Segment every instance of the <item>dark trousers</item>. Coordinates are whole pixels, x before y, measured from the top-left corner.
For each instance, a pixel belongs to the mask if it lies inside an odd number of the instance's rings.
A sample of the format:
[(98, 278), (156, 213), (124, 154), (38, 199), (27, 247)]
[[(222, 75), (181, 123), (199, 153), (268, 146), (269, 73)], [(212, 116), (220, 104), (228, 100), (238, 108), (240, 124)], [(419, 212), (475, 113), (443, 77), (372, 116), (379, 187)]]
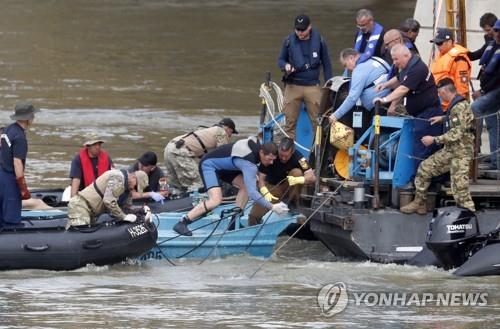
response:
[(416, 119), (414, 123), (414, 132), (413, 155), (415, 158), (415, 168), (418, 168), (420, 162), (426, 159), (431, 155), (441, 148), (438, 144), (433, 144), (427, 147), (421, 142), (421, 138), (427, 135), (434, 136), (438, 136), (443, 134), (443, 128), (442, 124), (431, 125), (427, 120), (432, 117), (444, 115), (440, 107), (432, 107), (434, 108), (429, 108), (416, 115)]
[(15, 225), (21, 223), (21, 214), (22, 204), (20, 192), (19, 188), (16, 181), (16, 177), (14, 173), (6, 172), (0, 169), (0, 227), (7, 225)]

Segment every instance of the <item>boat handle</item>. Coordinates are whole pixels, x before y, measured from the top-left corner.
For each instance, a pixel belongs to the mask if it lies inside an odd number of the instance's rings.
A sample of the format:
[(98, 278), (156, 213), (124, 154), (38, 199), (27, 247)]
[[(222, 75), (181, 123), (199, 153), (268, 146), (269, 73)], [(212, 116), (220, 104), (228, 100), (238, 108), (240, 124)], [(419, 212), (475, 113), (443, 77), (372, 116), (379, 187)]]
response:
[(102, 247), (103, 243), (101, 240), (93, 240), (89, 241), (85, 241), (83, 244), (83, 248), (86, 249), (97, 249), (101, 247)]
[(30, 251), (35, 251), (39, 252), (46, 251), (49, 247), (49, 245), (37, 246), (33, 246), (26, 244), (24, 244), (23, 247), (23, 249)]

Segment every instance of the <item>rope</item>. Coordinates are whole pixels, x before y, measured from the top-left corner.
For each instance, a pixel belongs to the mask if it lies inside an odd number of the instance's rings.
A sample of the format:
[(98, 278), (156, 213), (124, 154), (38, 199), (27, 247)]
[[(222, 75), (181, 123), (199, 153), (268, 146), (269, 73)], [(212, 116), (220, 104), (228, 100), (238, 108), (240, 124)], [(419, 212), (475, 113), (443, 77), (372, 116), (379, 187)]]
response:
[[(245, 253), (250, 247), (261, 231), (266, 224), (269, 218), (271, 217), (272, 213), (273, 212), (269, 212), (268, 216), (266, 218), (260, 225), (261, 225), (256, 233), (253, 237), (252, 239), (244, 250)], [(279, 202), (283, 201), (282, 200), (288, 192), (290, 190), (291, 186), (288, 186), (287, 188), (278, 201)], [(277, 187), (279, 184), (273, 188), (273, 189)]]
[[(274, 102), (270, 94), (268, 89), (264, 83), (261, 85), (260, 92), (259, 97), (260, 97), (265, 101), (267, 110), (272, 120), (279, 129), (283, 134), (285, 136), (289, 138), (291, 137), (285, 132), (285, 131), (276, 119), (274, 115), (275, 109)], [(294, 140), (295, 145), (300, 148), (310, 153), (310, 149), (306, 147), (295, 141)], [(278, 102), (279, 104), (279, 100), (278, 98)], [(280, 109), (280, 113), (281, 111), (281, 107)]]
[(295, 236), (309, 221), (319, 210), (321, 207), (325, 205), (340, 188), (344, 186), (347, 181), (348, 180), (344, 180), (331, 194), (331, 195), (326, 198), (311, 214), (297, 230), (283, 243), (274, 251), (273, 252), (269, 258), (265, 259), (257, 269), (251, 274), (249, 278), (252, 279), (263, 267), (267, 262), (270, 259), (276, 254)]

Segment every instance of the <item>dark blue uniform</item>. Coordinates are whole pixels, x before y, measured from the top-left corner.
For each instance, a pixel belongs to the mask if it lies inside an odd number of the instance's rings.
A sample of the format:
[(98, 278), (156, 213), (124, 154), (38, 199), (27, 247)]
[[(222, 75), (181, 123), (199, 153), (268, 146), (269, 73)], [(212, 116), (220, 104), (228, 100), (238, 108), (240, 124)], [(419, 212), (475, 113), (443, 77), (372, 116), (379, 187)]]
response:
[(17, 184), (14, 168), (14, 157), (22, 160), (24, 166), (27, 154), (27, 141), (24, 129), (18, 123), (13, 123), (4, 129), (2, 133), (0, 148), (0, 223), (0, 227), (19, 224), (21, 220), (21, 211), (22, 205), (20, 189)]
[(427, 158), (439, 149), (439, 146), (435, 144), (427, 147), (421, 142), (421, 138), (426, 135), (437, 136), (442, 134), (443, 129), (441, 124), (430, 125), (427, 119), (436, 116), (441, 116), (443, 113), (441, 109), (440, 103), (434, 78), (428, 68), (419, 56), (413, 55), (406, 68), (402, 70), (398, 75), (398, 79), (401, 85), (406, 87), (410, 90), (404, 99), (404, 104), (408, 113), (416, 118), (414, 122), (414, 134), (413, 155), (416, 159), (416, 168), (422, 160)]

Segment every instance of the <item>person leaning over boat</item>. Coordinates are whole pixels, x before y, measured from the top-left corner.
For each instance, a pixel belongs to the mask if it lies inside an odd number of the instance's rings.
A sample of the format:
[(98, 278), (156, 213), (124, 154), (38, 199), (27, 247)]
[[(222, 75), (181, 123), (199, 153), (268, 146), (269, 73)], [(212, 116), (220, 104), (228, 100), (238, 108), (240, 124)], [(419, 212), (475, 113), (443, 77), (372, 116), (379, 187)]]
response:
[(15, 122), (1, 130), (0, 137), (0, 227), (18, 226), (21, 221), (21, 214), (22, 200), (27, 200), (31, 198), (25, 179), (25, 165), (27, 156), (28, 146), (26, 135), (26, 131), (32, 124), (36, 113), (40, 111), (30, 103), (21, 102), (15, 105), (14, 113), (10, 117)]
[(373, 56), (381, 57), (383, 50), (383, 41), (385, 32), (383, 26), (376, 22), (375, 22), (373, 14), (369, 9), (361, 9), (357, 12), (356, 21), (358, 31), (356, 35), (354, 48), (361, 54), (359, 60), (360, 64)]
[[(440, 28), (434, 37), (430, 42), (434, 43), (440, 52), (431, 64), (431, 71), (434, 77), (435, 82), (438, 83), (445, 78), (449, 78), (453, 80), (459, 94), (468, 100), (469, 96), (469, 87), (472, 65), (467, 55), (468, 50), (462, 46), (454, 42), (453, 33), (452, 31), (446, 28)], [(443, 111), (448, 109), (448, 104), (442, 99), (441, 102)]]
[(236, 197), (236, 206), (243, 209), (247, 202), (249, 197), (255, 202), (259, 204), (266, 209), (275, 211), (279, 215), (284, 215), (288, 210), (287, 206), (282, 202), (274, 205), (258, 192), (256, 186), (258, 167), (259, 162), (262, 166), (270, 166), (276, 158), (277, 152), (277, 148), (275, 144), (271, 142), (267, 142), (263, 144), (259, 144), (255, 138), (251, 137), (231, 144), (224, 145), (217, 148), (203, 157), (200, 163), (200, 172), (204, 185), (208, 192), (208, 200), (201, 202), (185, 215), (182, 218), (172, 229), (182, 235), (192, 236), (192, 233), (187, 226), (193, 221), (221, 204), (222, 200), (222, 190), (220, 182), (224, 181), (240, 188)]
[[(374, 104), (379, 101), (383, 104), (394, 102), (399, 103), (403, 98), (403, 104), (408, 114), (414, 117), (413, 135), (414, 139), (413, 144), (413, 154), (407, 155), (415, 160), (416, 168), (420, 162), (428, 157), (439, 148), (435, 145), (428, 147), (422, 144), (421, 138), (426, 135), (437, 135), (442, 132), (442, 128), (441, 124), (430, 125), (428, 119), (442, 114), (436, 86), (434, 79), (428, 68), (418, 55), (413, 55), (407, 47), (399, 44), (394, 46), (391, 50), (391, 54), (394, 62), (399, 71), (398, 75), (390, 80), (382, 83), (376, 86), (376, 92), (389, 88), (393, 90), (390, 94), (382, 98), (377, 97), (373, 100)], [(389, 106), (388, 115), (394, 114)]]
[[(488, 13), (481, 17), (483, 30), (487, 33), (484, 40), (488, 40), (487, 36), (492, 30), (492, 39), (483, 46), (484, 50), (480, 54), (480, 68), (479, 77), (481, 89), (474, 92), (472, 96), (475, 101), (472, 104), (473, 113), (478, 117), (490, 114), (484, 118), (487, 128), (489, 139), (490, 153), (490, 169), (496, 170), (500, 168), (500, 163), (498, 160), (498, 139), (500, 100), (500, 24), (495, 15)], [(493, 24), (489, 30), (489, 24), (491, 24), (492, 18), (496, 20)], [(496, 112), (498, 115), (490, 115)]]
[(459, 95), (452, 79), (444, 78), (438, 83), (438, 91), (441, 98), (449, 103), (450, 107), (445, 115), (433, 117), (428, 120), (433, 124), (444, 121), (445, 133), (438, 136), (422, 136), (422, 142), (426, 145), (443, 144), (444, 147), (420, 163), (415, 180), (415, 199), (407, 205), (400, 208), (401, 212), (408, 214), (415, 213), (426, 214), (426, 194), (432, 178), (443, 174), (449, 171), (451, 179), (451, 190), (457, 205), (475, 212), (475, 207), (469, 191), (469, 171), (474, 152), (474, 117), (469, 103), (463, 96)]
[[(260, 191), (264, 198), (270, 202), (275, 203), (288, 192), (289, 206), (298, 206), (301, 187), (305, 184), (312, 184), (317, 180), (313, 170), (300, 152), (295, 149), (294, 141), (286, 137), (280, 141), (278, 148), (278, 159), (268, 166), (259, 165), (258, 181), (257, 183)], [(260, 224), (262, 217), (270, 210), (255, 202), (248, 217), (248, 222), (250, 226)]]
[(82, 190), (86, 187), (93, 183), (94, 180), (105, 172), (114, 167), (113, 163), (107, 152), (102, 149), (103, 140), (95, 138), (85, 142), (77, 155), (75, 155), (71, 163), (70, 172), (69, 176), (71, 180), (71, 197), (76, 195), (78, 191)]
[(320, 68), (323, 67), (323, 74), (326, 82), (332, 77), (332, 69), (327, 46), (325, 41), (318, 31), (312, 27), (310, 19), (307, 15), (298, 15), (294, 21), (294, 32), (285, 38), (280, 53), (278, 60), (278, 65), (284, 73), (283, 81), (285, 84), (283, 110), (286, 121), (285, 129), (287, 136), (295, 140), (296, 130), (296, 126), (302, 103), (304, 103), (314, 131), (317, 125), (317, 119), (320, 112), (321, 89), (320, 86)]
[(139, 157), (135, 163), (128, 168), (128, 172), (134, 172), (140, 170), (145, 172), (148, 176), (148, 181), (149, 183), (142, 193), (136, 191), (132, 191), (132, 199), (137, 199), (150, 198), (157, 202), (164, 200), (170, 193), (168, 190), (160, 190), (160, 179), (165, 177), (162, 169), (157, 166), (157, 155), (151, 151), (147, 151)]
[(167, 144), (164, 151), (164, 155), (165, 163), (170, 184), (181, 191), (195, 190), (203, 185), (198, 169), (199, 159), (210, 151), (215, 148), (229, 143), (230, 139), (233, 134), (238, 134), (233, 120), (229, 118), (224, 118), (217, 124), (211, 127), (196, 130), (184, 135), (176, 137)]
[(348, 48), (341, 51), (340, 56), (340, 60), (344, 68), (352, 72), (349, 91), (348, 95), (342, 104), (329, 117), (330, 123), (333, 123), (340, 119), (354, 107), (359, 99), (364, 107), (368, 112), (363, 115), (371, 115), (373, 107), (373, 99), (376, 97), (382, 97), (386, 96), (391, 92), (388, 90), (383, 90), (379, 92), (375, 92), (375, 86), (387, 80), (387, 75), (390, 69), (389, 65), (382, 59), (374, 56), (363, 62), (359, 62), (361, 54), (353, 48)]
[(131, 193), (134, 189), (141, 194), (148, 185), (148, 177), (146, 173), (142, 171), (137, 171), (130, 173), (124, 170), (118, 170), (114, 169), (106, 172), (100, 176), (91, 184), (71, 198), (68, 203), (68, 223), (66, 227), (94, 224), (100, 214), (107, 213), (112, 217), (119, 220), (134, 222), (137, 218), (135, 214), (125, 214), (123, 208), (130, 206), (132, 202)]

